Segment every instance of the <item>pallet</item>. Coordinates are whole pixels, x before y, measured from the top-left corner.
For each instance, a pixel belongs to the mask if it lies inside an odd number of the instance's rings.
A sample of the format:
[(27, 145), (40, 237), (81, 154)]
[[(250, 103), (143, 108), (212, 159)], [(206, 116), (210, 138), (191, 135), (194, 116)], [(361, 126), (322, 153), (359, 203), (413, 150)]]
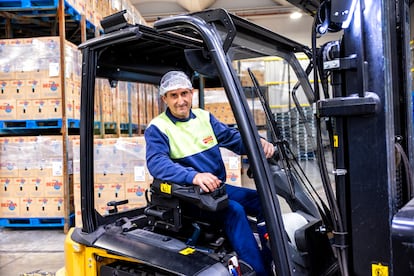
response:
[(132, 124), (124, 123), (120, 123), (120, 127), (121, 131), (126, 131), (130, 129), (133, 131), (137, 131), (138, 129), (138, 124)]
[[(57, 129), (62, 127), (63, 119), (46, 119), (42, 120), (40, 119), (38, 120), (10, 120), (0, 121), (0, 131), (5, 130), (31, 130), (38, 129), (36, 130), (45, 129)], [(67, 122), (68, 128), (79, 128), (80, 124), (80, 120), (72, 119), (68, 119)]]
[[(65, 223), (65, 219), (63, 218), (46, 217), (44, 218), (0, 218), (0, 227), (13, 228), (36, 228), (57, 227), (63, 227)], [(73, 225), (74, 219), (74, 215), (70, 215), (70, 225)]]
[(57, 7), (59, 1), (55, 0), (1, 0), (0, 3), (0, 8), (4, 9), (7, 8), (38, 8), (43, 9), (48, 8)]
[[(17, 16), (28, 17), (33, 17), (42, 18), (42, 21), (47, 22), (54, 23), (56, 19), (56, 9), (57, 11), (59, 0), (0, 0), (0, 11), (17, 12)], [(80, 22), (82, 17), (81, 13), (77, 10), (70, 4), (66, 1), (64, 1), (65, 5), (65, 10), (66, 20)], [(86, 19), (86, 29), (95, 31), (96, 27), (93, 23)], [(0, 21), (2, 24), (3, 22), (1, 19)]]
[(312, 152), (303, 152), (299, 153), (298, 159), (301, 161), (315, 160), (316, 158), (314, 153)]

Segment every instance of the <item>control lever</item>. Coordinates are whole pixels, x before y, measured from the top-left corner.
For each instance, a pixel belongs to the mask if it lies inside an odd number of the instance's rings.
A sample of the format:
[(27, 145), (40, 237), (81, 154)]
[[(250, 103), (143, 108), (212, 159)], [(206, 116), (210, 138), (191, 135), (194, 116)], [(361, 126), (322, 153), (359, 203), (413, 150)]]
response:
[(111, 207), (115, 207), (114, 208), (109, 210), (108, 212), (111, 214), (119, 213), (118, 212), (118, 206), (126, 204), (130, 201), (127, 200), (124, 200), (120, 201), (111, 201), (107, 203), (107, 206)]

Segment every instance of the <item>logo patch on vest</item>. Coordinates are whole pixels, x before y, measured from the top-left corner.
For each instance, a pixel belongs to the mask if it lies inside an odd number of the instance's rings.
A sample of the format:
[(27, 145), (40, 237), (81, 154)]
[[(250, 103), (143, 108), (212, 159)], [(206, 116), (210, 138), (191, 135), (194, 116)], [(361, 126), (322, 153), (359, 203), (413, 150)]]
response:
[(203, 138), (203, 143), (207, 145), (213, 143), (213, 138), (211, 135), (205, 138)]

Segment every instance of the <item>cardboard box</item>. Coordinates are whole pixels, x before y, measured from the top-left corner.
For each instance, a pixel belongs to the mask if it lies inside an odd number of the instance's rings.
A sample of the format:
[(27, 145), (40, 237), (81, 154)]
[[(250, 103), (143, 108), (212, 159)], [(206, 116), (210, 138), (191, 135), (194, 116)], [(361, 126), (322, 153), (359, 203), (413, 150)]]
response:
[(8, 198), (4, 197), (0, 197), (0, 217), (3, 218), (15, 218), (20, 216), (20, 199), (17, 197), (12, 197)]
[(8, 197), (12, 197), (13, 191), (12, 193), (13, 189), (12, 187), (14, 184), (14, 178), (6, 177), (0, 177), (0, 198), (3, 197), (3, 198)]
[(31, 157), (32, 159), (21, 160), (20, 166), (18, 170), (18, 176), (25, 177), (39, 177), (62, 176), (62, 159), (58, 158), (52, 159), (54, 158), (44, 159), (39, 154), (39, 158)]
[(15, 99), (22, 99), (26, 98), (26, 91), (27, 91), (26, 87), (27, 83), (26, 80), (22, 79), (15, 79), (17, 80), (12, 80), (12, 97)]
[(80, 204), (81, 200), (81, 192), (80, 183), (73, 183), (73, 189), (74, 201), (75, 203), (79, 202)]
[(40, 177), (35, 176), (26, 178), (27, 179), (26, 190), (28, 194), (28, 196), (33, 197), (40, 197), (45, 196), (44, 191), (45, 193), (47, 178), (43, 177)]
[[(73, 110), (74, 112), (73, 118), (76, 119), (80, 119), (80, 99), (74, 99), (73, 108), (75, 109)], [(95, 121), (99, 121), (99, 117), (96, 117), (96, 111), (95, 113)]]
[(123, 183), (103, 184), (101, 183), (95, 183), (94, 187), (95, 197), (96, 202), (102, 203), (103, 201), (106, 205), (107, 202), (114, 201), (124, 200), (125, 198), (125, 184)]
[(57, 77), (55, 78), (50, 78), (42, 79), (41, 82), (41, 98), (47, 99), (54, 98), (62, 98), (62, 91), (60, 79), (61, 78)]
[(36, 202), (38, 213), (36, 216), (41, 217), (63, 217), (65, 213), (64, 210), (65, 205), (63, 197), (42, 197), (40, 198), (36, 198)]
[(3, 99), (1, 100), (0, 101), (0, 120), (15, 120), (16, 118), (16, 100), (14, 99)]
[(19, 177), (37, 177), (35, 176), (41, 177), (46, 176), (49, 174), (39, 168), (40, 165), (38, 160), (28, 156), (27, 158), (23, 160), (19, 163), (18, 174)]
[(17, 100), (16, 109), (16, 119), (19, 120), (24, 120), (33, 119), (33, 114), (35, 114), (36, 113), (34, 101), (33, 100), (21, 99), (22, 100)]
[(224, 164), (226, 168), (226, 170), (236, 170), (241, 169), (241, 156), (225, 148), (220, 148), (220, 150)]
[(132, 160), (147, 160), (145, 159), (146, 151), (146, 145), (144, 136), (140, 136), (136, 137), (123, 137), (119, 138), (117, 143), (119, 150), (121, 150), (123, 154), (123, 159), (125, 162), (129, 162)]
[(27, 179), (19, 177), (2, 177), (1, 179), (0, 177), (1, 188), (0, 193), (0, 197), (19, 197), (26, 196), (28, 195), (27, 180)]
[(6, 154), (11, 150), (14, 148), (14, 144), (13, 146), (11, 137), (0, 137), (0, 154)]
[(152, 176), (149, 174), (148, 169), (146, 165), (146, 161), (144, 160), (130, 160), (129, 159), (127, 173), (128, 171), (128, 177), (127, 182), (147, 182), (152, 181)]
[(46, 100), (42, 98), (34, 100), (33, 111), (33, 115), (32, 113), (33, 119), (45, 119), (49, 118), (47, 117), (48, 115), (46, 111), (47, 100)]
[(10, 186), (8, 186), (8, 190), (12, 195), (12, 197), (19, 197), (26, 196), (29, 194), (28, 191), (28, 179), (23, 177), (15, 177), (17, 178), (13, 178), (13, 180)]
[[(38, 59), (39, 65), (32, 70), (28, 79), (35, 79), (40, 81), (42, 79), (48, 78), (49, 76), (49, 68), (46, 69), (45, 66), (48, 66), (44, 64), (49, 62), (47, 58), (45, 59), (40, 58)], [(38, 89), (38, 91), (40, 94), (41, 86), (39, 82)]]
[(129, 204), (131, 204), (138, 205), (142, 207), (147, 205), (146, 199), (145, 196), (145, 191), (149, 188), (150, 184), (151, 183), (145, 182), (141, 183), (126, 183), (125, 186), (125, 196), (127, 200), (128, 198)]
[(44, 196), (47, 197), (63, 197), (64, 195), (64, 181), (63, 177), (48, 177), (47, 179), (46, 177), (46, 182), (44, 188)]
[(15, 90), (12, 84), (13, 80), (5, 80), (0, 78), (0, 99), (13, 99), (14, 93), (15, 95)]
[(242, 186), (241, 179), (241, 169), (237, 170), (226, 170), (226, 183), (231, 185), (238, 186)]
[(103, 216), (109, 215), (110, 214), (109, 211), (115, 207), (110, 207), (105, 204), (107, 203), (97, 203), (96, 201), (95, 206), (95, 208), (97, 212)]
[(95, 175), (95, 183), (107, 183), (124, 182), (129, 179), (128, 170), (127, 164), (122, 162), (121, 153), (117, 159), (113, 159), (101, 160), (95, 161), (94, 167)]
[(20, 200), (20, 217), (37, 217), (39, 214), (39, 203), (37, 199), (38, 198), (26, 197), (21, 197)]
[(32, 79), (26, 80), (26, 87), (25, 85), (26, 93), (26, 99), (36, 99), (40, 98), (41, 94), (41, 84), (39, 80), (40, 79), (34, 78), (36, 79)]
[(80, 161), (78, 160), (76, 160), (72, 162), (73, 181), (74, 184), (80, 183)]
[(58, 157), (62, 157), (63, 155), (63, 137), (61, 136), (52, 135), (50, 136), (38, 136), (38, 140), (37, 140), (39, 151), (40, 151), (43, 158), (52, 159), (50, 158)]
[(79, 205), (76, 203), (75, 204), (75, 226), (78, 227), (82, 227), (82, 216), (80, 206), (80, 202)]
[(13, 64), (10, 62), (5, 62), (4, 64), (0, 64), (0, 79), (15, 79), (16, 77), (16, 73)]
[(72, 153), (72, 157), (74, 162), (80, 160), (80, 139), (78, 138), (71, 140)]
[(95, 173), (94, 176), (94, 182), (96, 183), (100, 183), (107, 184), (121, 182), (121, 183), (126, 182), (129, 178), (130, 177), (128, 174), (112, 173), (101, 172), (99, 173)]
[(94, 142), (94, 159), (97, 160), (101, 160), (113, 162), (114, 161), (118, 161), (122, 159), (122, 150), (118, 150), (118, 138), (108, 138), (106, 139), (95, 139)]
[(45, 99), (44, 113), (46, 113), (45, 117), (51, 119), (54, 118), (60, 118), (63, 116), (62, 113), (62, 102), (61, 98), (57, 98), (53, 99)]
[(3, 160), (0, 155), (0, 161), (1, 159), (0, 166), (0, 177), (17, 177), (19, 173), (18, 167), (17, 166), (17, 162), (16, 162), (12, 160)]

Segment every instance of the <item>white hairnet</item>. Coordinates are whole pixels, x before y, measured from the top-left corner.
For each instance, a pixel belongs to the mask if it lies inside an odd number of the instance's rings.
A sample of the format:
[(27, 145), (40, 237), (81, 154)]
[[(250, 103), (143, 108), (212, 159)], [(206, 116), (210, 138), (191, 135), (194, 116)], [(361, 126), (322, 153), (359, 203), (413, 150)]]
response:
[(192, 84), (189, 78), (184, 72), (180, 71), (168, 71), (162, 78), (160, 82), (159, 92), (161, 96), (163, 96), (169, 91), (178, 89), (182, 88), (183, 89), (193, 89)]

